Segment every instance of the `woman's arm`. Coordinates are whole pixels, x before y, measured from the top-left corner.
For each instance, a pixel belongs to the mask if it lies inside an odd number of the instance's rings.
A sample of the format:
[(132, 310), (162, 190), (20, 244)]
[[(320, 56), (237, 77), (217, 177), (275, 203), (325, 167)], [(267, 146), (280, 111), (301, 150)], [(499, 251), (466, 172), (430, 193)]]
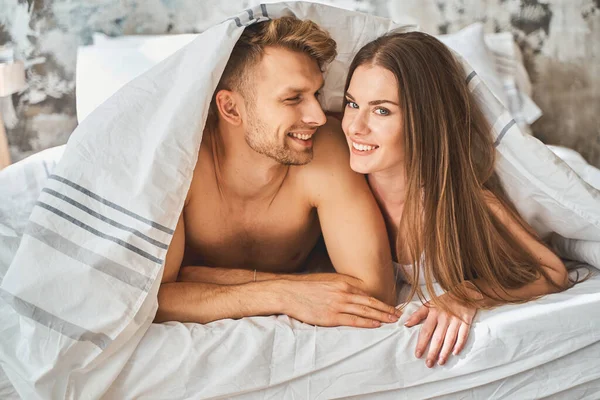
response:
[(488, 308), (502, 304), (507, 301), (516, 301), (528, 299), (559, 291), (567, 288), (569, 284), (567, 271), (565, 266), (557, 256), (528, 232), (493, 195), (486, 193), (486, 199), (489, 207), (494, 214), (535, 258), (546, 272), (551, 282), (540, 276), (537, 280), (517, 289), (508, 289), (493, 287), (487, 283), (480, 280), (473, 281), (483, 292), (492, 293), (498, 293), (504, 302), (486, 297), (474, 288), (470, 288), (472, 293), (472, 299), (476, 300), (480, 307), (466, 306), (453, 299), (448, 299), (455, 316), (438, 309), (433, 305), (427, 304), (421, 307), (407, 319), (406, 326), (411, 327), (425, 320), (420, 330), (415, 354), (418, 359), (424, 354), (428, 346), (426, 365), (431, 368), (436, 362), (440, 365), (444, 365), (450, 354), (458, 354), (465, 346), (469, 333), (472, 321), (478, 308)]
[[(547, 281), (542, 275), (537, 280), (518, 289), (510, 289), (496, 288), (491, 286), (487, 283), (480, 280), (475, 280), (474, 283), (485, 292), (492, 293), (498, 293), (505, 301), (518, 301), (557, 292), (568, 288), (569, 283), (567, 270), (564, 264), (557, 255), (552, 252), (548, 247), (541, 243), (528, 232), (521, 225), (500, 202), (496, 197), (489, 193), (486, 193), (486, 199), (490, 209), (498, 219), (531, 254), (540, 264), (545, 271), (552, 282)], [(483, 307), (492, 307), (505, 302), (501, 302), (485, 297), (481, 301)]]

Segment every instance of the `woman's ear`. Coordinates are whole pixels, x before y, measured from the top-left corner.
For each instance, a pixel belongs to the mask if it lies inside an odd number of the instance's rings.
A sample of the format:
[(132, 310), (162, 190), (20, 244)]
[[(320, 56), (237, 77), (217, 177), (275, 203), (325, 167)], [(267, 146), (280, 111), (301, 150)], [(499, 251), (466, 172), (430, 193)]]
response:
[(236, 126), (237, 126), (243, 123), (240, 110), (240, 106), (241, 96), (236, 96), (234, 92), (227, 90), (222, 90), (218, 91), (215, 97), (215, 103), (219, 114), (222, 119), (226, 121), (230, 124)]

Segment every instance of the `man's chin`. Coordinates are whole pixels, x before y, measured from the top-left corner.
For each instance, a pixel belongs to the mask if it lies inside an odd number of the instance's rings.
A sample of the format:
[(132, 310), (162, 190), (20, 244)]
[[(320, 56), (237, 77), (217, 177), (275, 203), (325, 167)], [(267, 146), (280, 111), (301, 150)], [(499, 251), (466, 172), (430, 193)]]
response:
[(305, 165), (311, 162), (313, 158), (313, 153), (312, 148), (305, 151), (289, 153), (285, 156), (280, 158), (274, 158), (280, 163), (284, 165), (295, 166), (300, 166)]
[(281, 163), (285, 165), (296, 166), (300, 166), (309, 164), (312, 160), (313, 159), (312, 152), (309, 157), (296, 157), (292, 159), (288, 159), (281, 162)]

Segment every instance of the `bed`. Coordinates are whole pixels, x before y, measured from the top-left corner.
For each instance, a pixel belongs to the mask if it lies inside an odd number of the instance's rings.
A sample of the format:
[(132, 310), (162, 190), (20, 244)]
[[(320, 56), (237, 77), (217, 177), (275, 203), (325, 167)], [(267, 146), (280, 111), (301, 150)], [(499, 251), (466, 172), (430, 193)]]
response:
[[(205, 44), (194, 37), (182, 38), (182, 50), (146, 72), (122, 71), (114, 92), (107, 99), (86, 101), (79, 91), (87, 86), (78, 84), (78, 112), (81, 123), (68, 146), (47, 150), (0, 171), (0, 275), (0, 361), (4, 373), (0, 373), (1, 398), (237, 398), (241, 399), (426, 398), (453, 399), (508, 398), (597, 399), (600, 395), (600, 282), (598, 253), (600, 192), (593, 187), (600, 171), (580, 161), (571, 153), (562, 161), (533, 139), (520, 135), (513, 123), (509, 132), (503, 131), (500, 165), (506, 175), (514, 173), (510, 188), (520, 210), (541, 233), (559, 232), (563, 240), (556, 241), (582, 261), (571, 263), (572, 274), (592, 273), (590, 279), (565, 292), (551, 295), (525, 305), (507, 306), (479, 313), (464, 351), (442, 367), (428, 368), (413, 356), (419, 328), (404, 328), (405, 315), (398, 322), (373, 330), (346, 328), (322, 328), (306, 325), (285, 316), (259, 317), (219, 321), (204, 325), (175, 323), (152, 324), (158, 283), (156, 267), (130, 255), (128, 259), (143, 276), (153, 275), (141, 292), (109, 279), (74, 258), (101, 247), (108, 258), (114, 248), (85, 233), (65, 227), (69, 225), (35, 206), (39, 199), (50, 204), (47, 189), (56, 190), (71, 181), (65, 193), (100, 212), (117, 213), (105, 204), (109, 199), (141, 215), (158, 215), (157, 208), (169, 206), (175, 210), (157, 223), (169, 228), (185, 193), (186, 172), (195, 161), (193, 152), (177, 154), (182, 161), (171, 170), (156, 171), (152, 166), (173, 154), (161, 153), (185, 133), (176, 132), (148, 138), (156, 143), (156, 159), (143, 159), (130, 167), (130, 176), (110, 180), (114, 163), (141, 143), (119, 131), (119, 114), (115, 118), (116, 129), (101, 122), (120, 105), (132, 107), (143, 103), (136, 96), (157, 96), (139, 89), (160, 86), (160, 77), (176, 66), (197, 65), (198, 51), (225, 33), (233, 38), (222, 45), (234, 43), (237, 22), (250, 24), (249, 16), (292, 12), (334, 27), (341, 11), (307, 3), (254, 8), (208, 33)], [(367, 32), (363, 27), (372, 26), (371, 37), (398, 27), (391, 22), (343, 11), (355, 31)], [(65, 248), (49, 251), (35, 234), (59, 232), (82, 252), (65, 257)], [(118, 154), (95, 154), (108, 149), (101, 143), (118, 137), (133, 141)], [(170, 86), (184, 87), (189, 97), (202, 88), (180, 69), (181, 75)], [(167, 174), (145, 189), (146, 181), (133, 185), (137, 176)], [(525, 179), (541, 181), (530, 192), (518, 184)], [(535, 172), (543, 165), (556, 176), (550, 180)], [(512, 149), (533, 150), (525, 161)], [(557, 197), (552, 190), (569, 186), (569, 193)], [(129, 192), (111, 198), (121, 184)], [(178, 195), (160, 197), (158, 189)], [(416, 309), (418, 303), (412, 301), (406, 312)], [(53, 199), (52, 207), (68, 207)], [(77, 278), (67, 278), (70, 271), (78, 271)], [(105, 43), (95, 55), (108, 51)], [(149, 235), (165, 235), (148, 229)], [(44, 229), (33, 233), (32, 226)], [(329, 70), (331, 83), (335, 71)]]

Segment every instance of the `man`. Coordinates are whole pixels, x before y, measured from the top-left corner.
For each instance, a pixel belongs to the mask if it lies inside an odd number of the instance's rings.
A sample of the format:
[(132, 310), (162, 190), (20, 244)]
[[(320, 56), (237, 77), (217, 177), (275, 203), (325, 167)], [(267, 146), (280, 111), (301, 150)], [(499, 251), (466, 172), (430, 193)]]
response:
[[(328, 121), (316, 97), (323, 84), (321, 67), (335, 57), (335, 41), (313, 22), (285, 17), (247, 27), (235, 47), (214, 95), (190, 189), (167, 255), (158, 300), (157, 322), (170, 320), (204, 323), (220, 319), (262, 315), (285, 314), (307, 323), (324, 326), (378, 327), (382, 322), (395, 322), (400, 314), (390, 305), (395, 299), (390, 250), (382, 217), (363, 177), (350, 171), (347, 146), (338, 122)], [(322, 233), (336, 273), (298, 274)]]

